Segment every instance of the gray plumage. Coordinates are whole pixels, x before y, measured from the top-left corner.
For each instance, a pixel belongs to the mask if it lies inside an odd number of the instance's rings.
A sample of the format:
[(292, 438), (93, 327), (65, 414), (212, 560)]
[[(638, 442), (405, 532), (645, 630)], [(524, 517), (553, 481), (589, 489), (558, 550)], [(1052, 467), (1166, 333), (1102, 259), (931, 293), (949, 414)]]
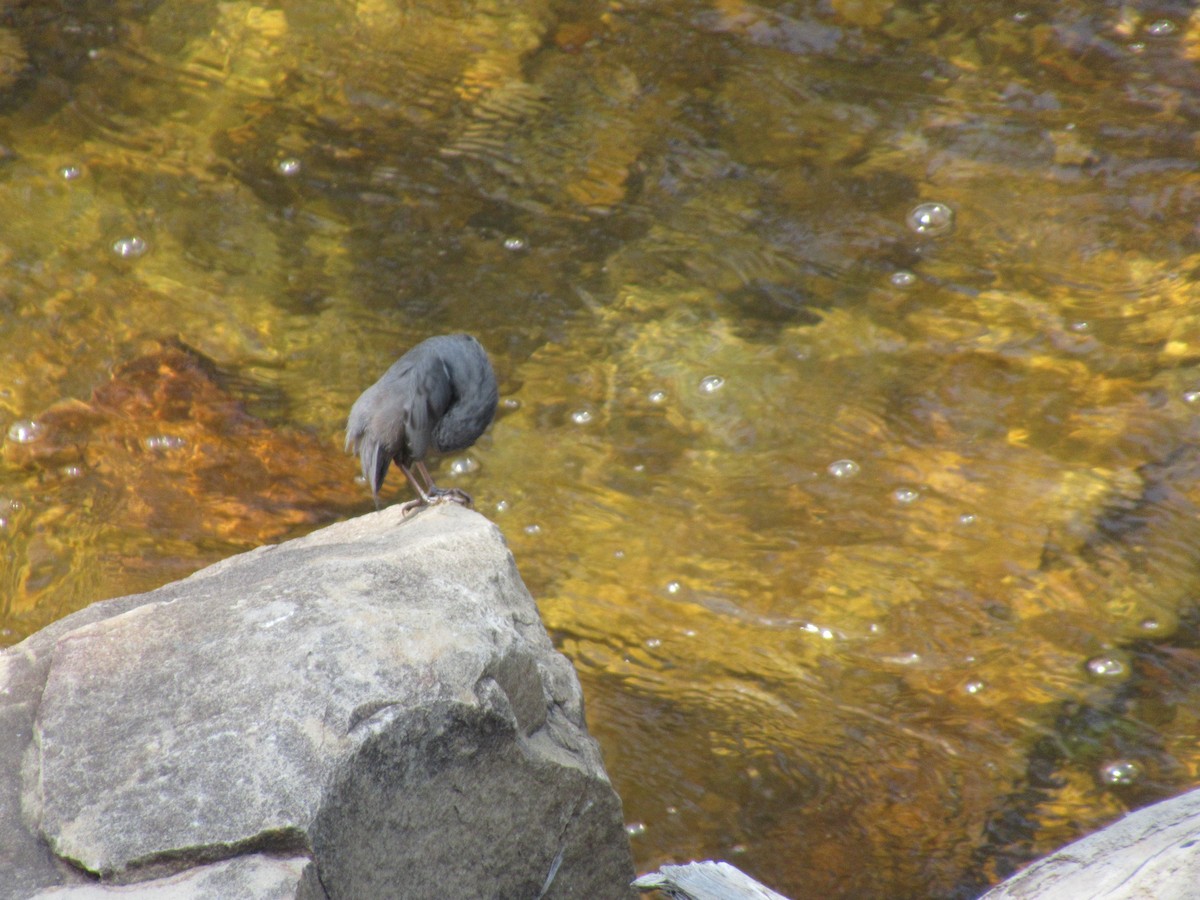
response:
[[(459, 451), (471, 446), (492, 422), (499, 399), (495, 375), (485, 350), (474, 337), (464, 334), (430, 337), (401, 356), (375, 384), (365, 390), (352, 406), (346, 427), (346, 449), (358, 453), (363, 472), (378, 506), (380, 490), (390, 464), (395, 461), (421, 498), (409, 505), (419, 505), (446, 500), (470, 504), (470, 497), (460, 490), (436, 488), (423, 463), (428, 455)], [(414, 465), (428, 483), (423, 487), (412, 474)]]

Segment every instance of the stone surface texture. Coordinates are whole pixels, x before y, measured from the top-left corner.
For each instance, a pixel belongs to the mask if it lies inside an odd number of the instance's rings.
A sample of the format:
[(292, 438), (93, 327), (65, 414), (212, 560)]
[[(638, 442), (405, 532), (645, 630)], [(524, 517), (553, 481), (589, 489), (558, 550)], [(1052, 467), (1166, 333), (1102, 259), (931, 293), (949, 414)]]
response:
[(293, 541), (239, 555), (151, 593), (94, 604), (0, 654), (0, 895), (16, 897), (530, 897), (626, 898), (633, 869), (619, 804), (584, 723), (580, 685), (568, 661), (554, 650), (497, 528), (475, 513), (447, 503), (403, 520), (396, 508), (350, 520)]

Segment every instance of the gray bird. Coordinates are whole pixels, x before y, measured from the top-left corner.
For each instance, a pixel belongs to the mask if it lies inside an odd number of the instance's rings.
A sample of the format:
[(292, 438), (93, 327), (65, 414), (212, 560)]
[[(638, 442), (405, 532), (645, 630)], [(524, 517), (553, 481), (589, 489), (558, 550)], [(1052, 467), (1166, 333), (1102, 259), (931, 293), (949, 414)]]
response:
[[(391, 461), (398, 465), (419, 497), (403, 505), (405, 510), (447, 500), (470, 506), (473, 499), (462, 490), (437, 488), (424, 463), (427, 455), (465, 450), (479, 438), (493, 420), (498, 401), (497, 380), (485, 350), (475, 338), (466, 334), (431, 337), (409, 350), (392, 365), (379, 380), (360, 395), (350, 411), (346, 431), (346, 449), (358, 453), (364, 477), (370, 485), (376, 506), (380, 507), (379, 492)], [(423, 476), (425, 486), (414, 476), (413, 467)]]

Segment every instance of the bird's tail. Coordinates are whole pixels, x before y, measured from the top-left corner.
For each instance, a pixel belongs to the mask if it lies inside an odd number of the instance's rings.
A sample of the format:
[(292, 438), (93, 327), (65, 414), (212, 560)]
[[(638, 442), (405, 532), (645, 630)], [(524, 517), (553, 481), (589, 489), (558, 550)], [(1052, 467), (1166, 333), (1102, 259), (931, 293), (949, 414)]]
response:
[(377, 498), (384, 481), (387, 470), (391, 462), (391, 457), (387, 450), (379, 443), (369, 438), (364, 438), (359, 443), (359, 454), (363, 473), (370, 485), (373, 495)]

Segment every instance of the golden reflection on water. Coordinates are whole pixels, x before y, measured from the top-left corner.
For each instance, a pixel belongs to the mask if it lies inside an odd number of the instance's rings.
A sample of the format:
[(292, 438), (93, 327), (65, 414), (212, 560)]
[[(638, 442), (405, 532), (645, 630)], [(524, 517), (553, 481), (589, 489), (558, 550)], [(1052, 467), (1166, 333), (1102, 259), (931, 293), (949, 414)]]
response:
[[(99, 597), (151, 588), (223, 556), (371, 508), (338, 444), (349, 403), (401, 350), (432, 333), (470, 329), (491, 349), (501, 375), (504, 415), (465, 458), (443, 462), (504, 530), (551, 631), (584, 677), (590, 720), (625, 804), (639, 866), (703, 856), (729, 858), (785, 893), (848, 896), (961, 896), (1121, 811), (1195, 783), (1196, 585), (1200, 331), (1194, 149), (1200, 21), (1075, 4), (788, 4), (527, 4), (507, 12), (470, 4), (163, 2), (114, 22), (106, 4), (49, 5), (0, 29), (0, 364), (2, 607), (7, 642)], [(946, 203), (955, 221), (943, 234), (914, 232), (905, 219), (926, 202)]]

